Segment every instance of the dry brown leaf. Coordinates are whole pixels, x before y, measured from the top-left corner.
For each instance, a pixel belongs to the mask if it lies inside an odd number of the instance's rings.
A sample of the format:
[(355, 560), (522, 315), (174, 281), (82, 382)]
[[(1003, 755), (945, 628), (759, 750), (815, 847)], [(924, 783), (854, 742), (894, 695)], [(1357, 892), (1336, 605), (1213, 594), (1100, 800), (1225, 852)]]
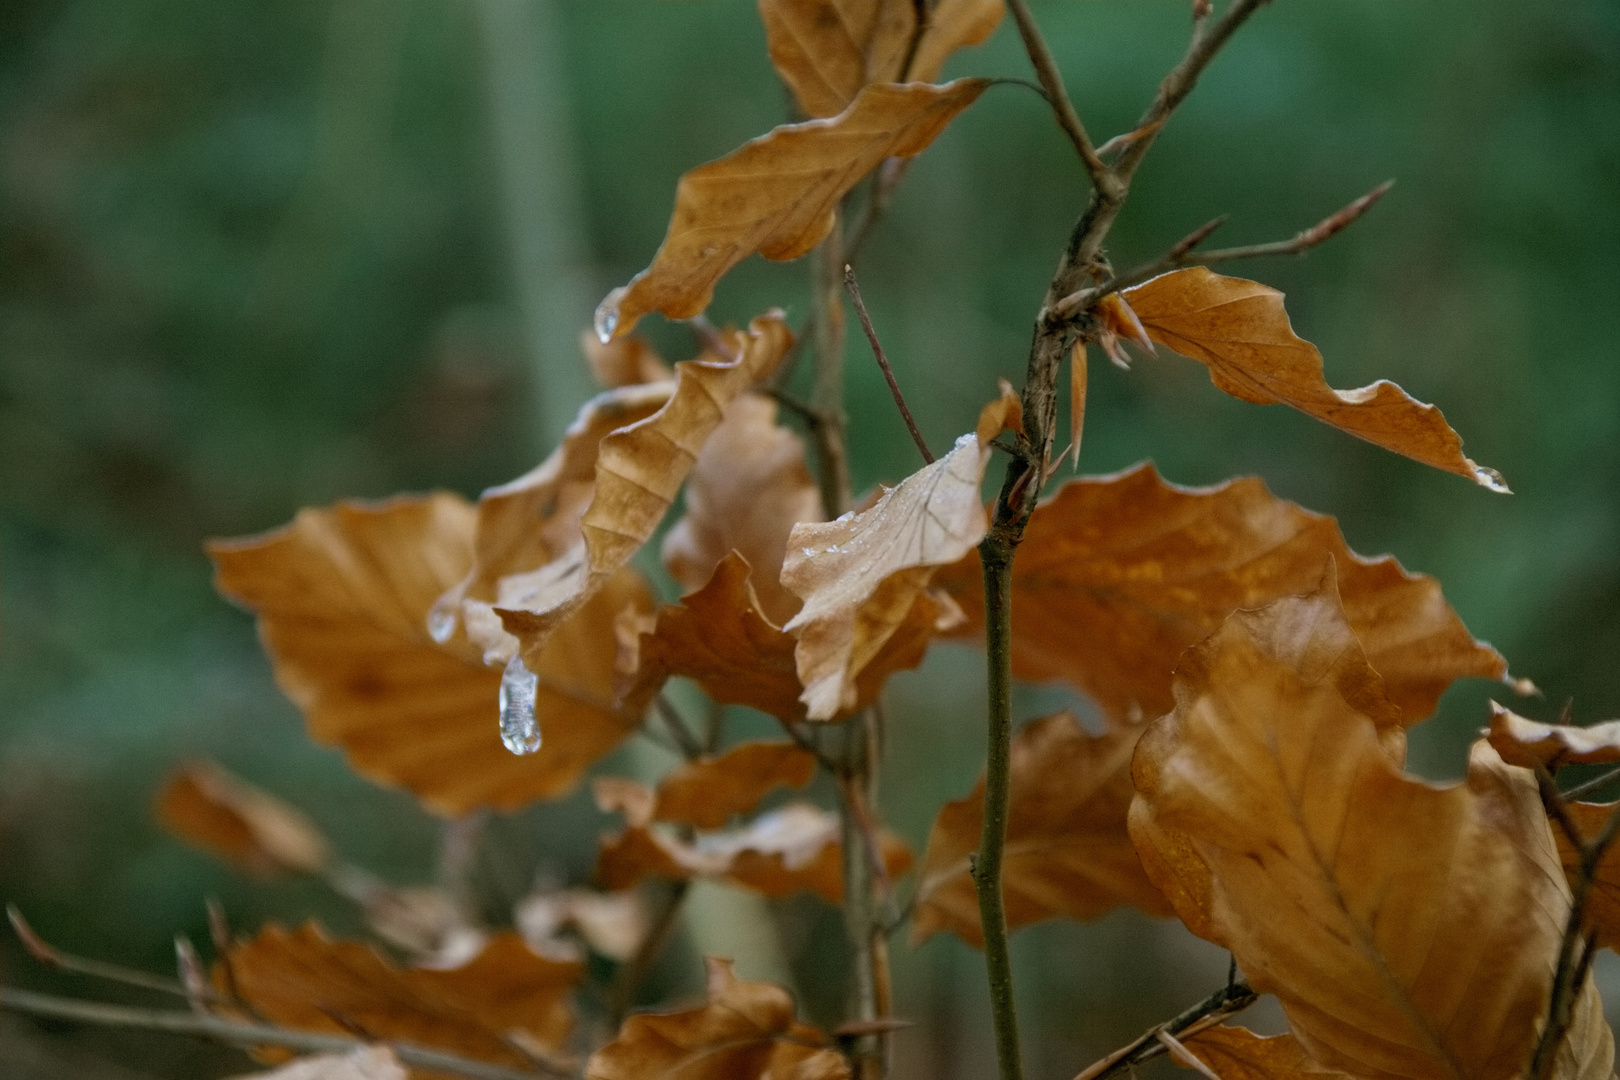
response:
[(1223, 1080), (1353, 1080), (1349, 1074), (1320, 1065), (1312, 1059), (1298, 1039), (1291, 1034), (1263, 1037), (1239, 1026), (1216, 1025), (1183, 1039), (1184, 1045)]
[[(1474, 745), (1467, 782), (1442, 789), (1405, 776), (1399, 711), (1386, 701), (1328, 582), (1315, 594), (1233, 614), (1211, 638), (1189, 650), (1176, 672), (1176, 710), (1147, 728), (1134, 755), (1131, 829), (1149, 871), (1193, 929), (1231, 951), (1255, 988), (1279, 997), (1295, 1034), (1315, 1060), (1358, 1076), (1506, 1080), (1524, 1069), (1546, 1004), (1569, 898), (1532, 775), (1503, 763), (1486, 742)], [(1555, 1075), (1568, 1080), (1609, 1077), (1614, 1048), (1594, 984), (1588, 983), (1576, 1004), (1575, 1023)], [(1158, 842), (1170, 835), (1182, 846), (1166, 854)]]
[(282, 689), (302, 711), (315, 741), (340, 747), (357, 772), (377, 782), (405, 787), (436, 812), (456, 816), (483, 804), (505, 809), (568, 792), (590, 764), (616, 746), (638, 722), (615, 709), (613, 617), (626, 606), (650, 607), (650, 594), (638, 575), (628, 569), (613, 579), (532, 665), (540, 679), (536, 705), (545, 742), (539, 753), (519, 758), (503, 748), (497, 735), (500, 674), (481, 665), (477, 650), (458, 635), (438, 644), (430, 637), (425, 619), (436, 598), (465, 576), (472, 562), (474, 509), (454, 495), (436, 494), (372, 504), (344, 503), (329, 509), (303, 509), (291, 525), (257, 537), (210, 543), (220, 591), (258, 614), (260, 633)]
[(296, 808), (234, 776), (213, 761), (193, 761), (175, 770), (158, 796), (155, 808), (160, 823), (174, 835), (250, 873), (261, 875), (289, 872), (320, 874), (332, 859), (328, 842), (312, 821)]
[(794, 432), (776, 423), (777, 403), (762, 395), (748, 392), (728, 405), (724, 420), (705, 443), (688, 480), (685, 496), (686, 513), (665, 538), (661, 555), (672, 576), (690, 593), (708, 583), (719, 561), (734, 550), (754, 569), (753, 584), (762, 612), (778, 627), (798, 612), (801, 601), (778, 582), (790, 532), (797, 522), (821, 522), (825, 516), (818, 488), (805, 465), (803, 442)]
[(751, 812), (765, 795), (779, 786), (802, 788), (813, 778), (817, 762), (810, 753), (791, 743), (762, 741), (739, 744), (718, 757), (683, 763), (660, 780), (654, 819), (689, 824), (701, 829), (718, 829), (735, 816)]
[(222, 965), (214, 973), (216, 990), (234, 994), (267, 1021), (296, 1030), (348, 1034), (363, 1032), (368, 1038), (402, 1041), (488, 1063), (521, 1068), (532, 1064), (512, 1043), (518, 1039), (557, 1053), (564, 1047), (575, 1022), (567, 997), (585, 973), (582, 964), (553, 962), (532, 954), (515, 933), (494, 936), (480, 955), (462, 967), (444, 970), (396, 968), (368, 945), (330, 940), (314, 923), (289, 931), (272, 923), (253, 938), (230, 947), (228, 978)]
[[(624, 809), (630, 824), (622, 833), (604, 839), (598, 858), (597, 877), (605, 887), (615, 890), (629, 888), (648, 876), (677, 880), (701, 877), (730, 881), (774, 898), (811, 890), (835, 905), (842, 901), (842, 859), (838, 816), (805, 803), (790, 803), (735, 829), (698, 834), (690, 843), (680, 838), (673, 829), (638, 819), (640, 799), (628, 798), (620, 806), (602, 798), (604, 789), (598, 787), (598, 805), (605, 809)], [(904, 873), (911, 864), (911, 852), (899, 838), (885, 830), (880, 837), (886, 871), (892, 879)], [(615, 787), (615, 797), (627, 793)]]
[(721, 423), (726, 405), (773, 372), (792, 343), (792, 335), (778, 312), (755, 318), (746, 332), (722, 331), (728, 357), (678, 363), (675, 389), (667, 404), (645, 419), (604, 436), (598, 445), (593, 491), (579, 523), (579, 541), (537, 569), (504, 577), (498, 582), (496, 611), (505, 631), (517, 637), (523, 662), (534, 672), (552, 633), (617, 574), (657, 527), (693, 465), (706, 439)]
[(1436, 468), (1462, 475), (1493, 491), (1508, 491), (1501, 475), (1466, 458), (1461, 451), (1461, 440), (1434, 406), (1418, 402), (1386, 379), (1355, 390), (1337, 391), (1326, 385), (1320, 351), (1293, 332), (1279, 291), (1255, 282), (1218, 275), (1203, 267), (1192, 267), (1163, 275), (1122, 293), (1153, 340), (1207, 366), (1215, 386), (1240, 399), (1258, 404), (1284, 403), (1343, 431)]
[(1620, 760), (1620, 720), (1613, 720), (1585, 727), (1543, 724), (1520, 716), (1492, 701), (1492, 716), (1487, 738), (1506, 763), (1532, 768), (1538, 764), (1553, 770), (1565, 765), (1613, 763)]
[(994, 32), (1004, 13), (1004, 0), (940, 0), (931, 7), (928, 24), (917, 46), (908, 71), (903, 69), (916, 27), (916, 4), (911, 0), (759, 0), (772, 62), (808, 117), (831, 117), (841, 112), (867, 83), (935, 80), (949, 55), (958, 49), (983, 43)]
[[(1066, 682), (1094, 698), (1114, 720), (1157, 716), (1171, 709), (1170, 674), (1183, 651), (1215, 630), (1229, 613), (1315, 589), (1329, 556), (1335, 561), (1346, 615), (1408, 726), (1431, 714), (1448, 684), (1461, 677), (1503, 678), (1507, 665), (1495, 650), (1471, 637), (1431, 577), (1409, 574), (1392, 558), (1366, 559), (1348, 549), (1335, 521), (1274, 497), (1258, 478), (1239, 478), (1211, 488), (1186, 488), (1166, 483), (1149, 463), (1118, 474), (1071, 481), (1033, 512), (1013, 568), (1013, 673), (1022, 679)], [(983, 635), (982, 575), (974, 552), (935, 578), (967, 615), (956, 635)]]
[(791, 994), (774, 984), (746, 982), (737, 978), (729, 960), (708, 958), (708, 1001), (703, 1007), (674, 1013), (636, 1015), (626, 1020), (616, 1039), (591, 1056), (585, 1070), (586, 1080), (759, 1080), (848, 1080), (849, 1065), (821, 1031), (797, 1022)]
[(709, 304), (715, 284), (730, 268), (756, 252), (771, 260), (789, 260), (807, 253), (831, 230), (837, 203), (886, 157), (910, 157), (920, 152), (990, 84), (986, 79), (960, 79), (945, 85), (884, 83), (867, 86), (838, 117), (781, 126), (719, 159), (693, 169), (680, 179), (668, 232), (652, 263), (627, 285), (611, 291), (596, 310), (595, 325), (603, 341), (629, 331), (643, 315), (657, 310), (673, 320), (698, 316)]
[(964, 558), (987, 532), (988, 522), (979, 491), (991, 453), (989, 442), (1004, 429), (1021, 425), (1018, 401), (1004, 382), (1001, 396), (983, 409), (975, 432), (960, 436), (951, 452), (884, 492), (871, 508), (846, 514), (833, 522), (794, 526), (782, 572), (782, 584), (805, 601), (802, 610), (783, 628), (798, 637), (796, 664), (809, 720), (829, 720), (852, 709), (859, 696), (858, 676), (909, 617), (939, 568)]
[[(1002, 872), (1007, 925), (1010, 930), (1059, 915), (1090, 920), (1122, 904), (1133, 904), (1154, 915), (1173, 914), (1165, 898), (1146, 877), (1125, 825), (1133, 791), (1129, 765), (1141, 728), (1090, 736), (1070, 713), (1060, 713), (1028, 724), (1015, 736), (1011, 748), (1009, 817)], [(979, 849), (983, 819), (984, 782), (982, 776), (969, 797), (946, 805), (937, 816), (929, 836), (915, 902), (912, 937), (914, 943), (947, 929), (978, 947), (983, 942), (977, 896), (969, 871), (969, 857)]]
[(603, 387), (613, 389), (628, 386), (665, 382), (674, 379), (674, 374), (650, 343), (637, 336), (626, 336), (607, 343), (602, 343), (594, 332), (588, 330), (581, 333), (580, 343), (594, 378)]
[[(1612, 844), (1598, 862), (1586, 902), (1587, 924), (1597, 932), (1597, 941), (1600, 946), (1620, 951), (1620, 848)], [(1567, 804), (1569, 815), (1585, 841), (1589, 841), (1599, 835), (1613, 814), (1620, 811), (1620, 802), (1599, 804), (1575, 801)], [(1580, 872), (1580, 856), (1562, 830), (1555, 827), (1553, 831), (1558, 850), (1559, 859), (1567, 880), (1573, 888)]]
[(637, 891), (607, 892), (576, 888), (563, 890), (540, 889), (521, 899), (513, 910), (514, 923), (530, 948), (538, 954), (551, 959), (583, 959), (583, 952), (572, 939), (563, 936), (565, 931), (572, 929), (598, 954), (620, 962), (629, 961), (649, 930), (649, 913)]
[(407, 1080), (408, 1074), (391, 1050), (385, 1046), (367, 1046), (345, 1053), (324, 1054), (299, 1058), (271, 1071), (240, 1075), (227, 1080)]

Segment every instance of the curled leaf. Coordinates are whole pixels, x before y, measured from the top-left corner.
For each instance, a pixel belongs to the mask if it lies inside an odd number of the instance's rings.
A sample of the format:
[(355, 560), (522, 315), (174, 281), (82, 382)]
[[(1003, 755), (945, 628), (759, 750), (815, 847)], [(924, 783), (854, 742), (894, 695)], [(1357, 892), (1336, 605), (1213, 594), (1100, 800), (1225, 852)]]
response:
[[(1240, 478), (1210, 488), (1186, 488), (1164, 482), (1150, 463), (1117, 474), (1071, 481), (1033, 512), (1012, 570), (1013, 614), (1012, 666), (1015, 676), (1035, 681), (1062, 680), (1091, 696), (1116, 720), (1158, 716), (1172, 708), (1171, 673), (1183, 651), (1216, 630), (1229, 613), (1315, 589), (1329, 557), (1335, 562), (1346, 615), (1408, 726), (1431, 714), (1449, 684), (1461, 677), (1503, 678), (1507, 664), (1493, 648), (1472, 638), (1431, 577), (1408, 573), (1392, 558), (1366, 559), (1349, 550), (1334, 520), (1275, 497), (1258, 478)], [(957, 602), (967, 618), (953, 634), (979, 636), (983, 631), (982, 575), (976, 552), (940, 572), (934, 582)]]
[[(1147, 878), (1127, 831), (1126, 818), (1133, 794), (1129, 766), (1141, 728), (1126, 729), (1090, 736), (1070, 713), (1059, 713), (1026, 725), (1011, 742), (1011, 791), (1002, 874), (1007, 925), (1010, 930), (1052, 917), (1095, 918), (1120, 905), (1133, 904), (1154, 915), (1172, 914), (1167, 901)], [(915, 943), (948, 929), (975, 946), (983, 946), (977, 894), (970, 873), (970, 856), (979, 849), (983, 819), (984, 783), (982, 776), (970, 795), (941, 809), (931, 830), (918, 885), (912, 935)]]
[[(1505, 764), (1484, 741), (1474, 745), (1467, 782), (1441, 789), (1404, 775), (1399, 711), (1384, 697), (1328, 582), (1319, 593), (1233, 614), (1212, 637), (1189, 650), (1176, 672), (1176, 710), (1149, 726), (1134, 755), (1131, 827), (1147, 868), (1191, 928), (1230, 950), (1257, 990), (1278, 996), (1296, 1036), (1317, 1062), (1362, 1077), (1510, 1078), (1521, 1074), (1545, 1010), (1569, 899), (1532, 775)], [(1588, 981), (1575, 1005), (1575, 1019), (1555, 1076), (1599, 1080), (1611, 1073), (1613, 1044), (1595, 987)]]
[(720, 425), (728, 403), (773, 372), (793, 340), (779, 312), (753, 319), (747, 332), (724, 334), (732, 354), (724, 358), (691, 360), (678, 364), (676, 386), (667, 403), (647, 418), (603, 436), (598, 445), (590, 500), (579, 520), (579, 541), (537, 569), (500, 579), (495, 610), (505, 631), (517, 637), (524, 662), (534, 671), (550, 635), (620, 571), (658, 525), (710, 434)]
[(158, 821), (174, 835), (252, 874), (267, 875), (283, 872), (320, 874), (331, 861), (330, 845), (315, 824), (296, 808), (233, 775), (214, 762), (194, 761), (173, 772), (155, 802)]
[(660, 781), (653, 817), (658, 820), (687, 823), (703, 830), (723, 827), (733, 816), (751, 812), (765, 795), (779, 786), (802, 788), (812, 779), (817, 762), (810, 753), (790, 743), (761, 741), (739, 744), (720, 756), (680, 764)]
[(808, 117), (830, 117), (842, 111), (865, 85), (878, 82), (935, 81), (948, 56), (959, 48), (981, 44), (994, 32), (1004, 13), (1004, 0), (941, 0), (933, 5), (907, 70), (906, 63), (916, 31), (916, 5), (913, 0), (760, 0), (760, 12), (766, 29), (767, 45), (773, 64)]
[(792, 995), (774, 984), (746, 982), (737, 978), (729, 960), (708, 958), (708, 1002), (699, 1008), (666, 1014), (645, 1014), (629, 1017), (614, 1040), (591, 1056), (585, 1070), (585, 1080), (732, 1080), (743, 1076), (760, 1080), (849, 1080), (849, 1064), (820, 1031), (796, 1021)]
[[(834, 905), (842, 901), (842, 859), (838, 816), (804, 803), (791, 803), (735, 829), (701, 833), (688, 843), (668, 827), (637, 820), (635, 806), (625, 805), (630, 824), (624, 831), (603, 841), (596, 874), (608, 889), (627, 889), (648, 876), (679, 880), (697, 877), (722, 879), (775, 898), (811, 890)], [(880, 838), (885, 866), (891, 877), (904, 873), (911, 863), (911, 854), (899, 838), (885, 831)]]
[(858, 676), (902, 625), (940, 567), (964, 558), (987, 532), (988, 522), (979, 491), (991, 451), (988, 444), (1002, 429), (1019, 425), (1018, 400), (1005, 388), (1001, 397), (983, 409), (975, 432), (960, 436), (951, 452), (884, 492), (871, 507), (827, 523), (794, 526), (781, 582), (804, 601), (803, 609), (783, 628), (797, 636), (796, 663), (809, 720), (827, 720), (851, 709), (858, 697)]
[(1620, 720), (1613, 720), (1585, 727), (1543, 724), (1520, 716), (1492, 701), (1492, 716), (1486, 738), (1508, 764), (1532, 768), (1539, 764), (1551, 770), (1565, 765), (1588, 764), (1605, 764), (1620, 761)]
[(291, 931), (272, 924), (253, 938), (230, 946), (228, 979), (222, 967), (215, 971), (216, 990), (234, 994), (264, 1020), (296, 1030), (345, 1034), (361, 1031), (378, 1040), (398, 1040), (492, 1064), (523, 1068), (532, 1062), (512, 1045), (515, 1039), (556, 1053), (564, 1047), (575, 1021), (567, 997), (585, 973), (581, 964), (552, 962), (532, 954), (515, 933), (498, 934), (472, 962), (454, 969), (399, 969), (367, 945), (331, 940), (313, 923)]
[(436, 812), (455, 816), (481, 805), (509, 808), (567, 792), (590, 764), (616, 746), (638, 721), (615, 709), (613, 617), (627, 605), (651, 606), (646, 586), (632, 570), (614, 576), (568, 628), (529, 665), (539, 678), (536, 708), (545, 742), (539, 752), (521, 759), (505, 751), (497, 737), (499, 673), (483, 666), (477, 649), (459, 636), (438, 643), (429, 633), (426, 618), (437, 597), (466, 576), (472, 564), (474, 510), (456, 495), (437, 494), (373, 504), (343, 503), (329, 509), (303, 509), (291, 525), (260, 536), (209, 544), (220, 591), (258, 614), (261, 639), (270, 655), (279, 685), (303, 712), (314, 740), (341, 748), (355, 771), (375, 781), (405, 787)]
[(587, 330), (581, 333), (580, 342), (593, 376), (601, 386), (611, 389), (636, 385), (661, 383), (674, 379), (674, 374), (650, 343), (638, 336), (625, 336), (606, 343), (601, 342), (595, 333)]
[(686, 513), (665, 538), (661, 555), (672, 576), (689, 592), (707, 584), (720, 560), (735, 550), (754, 570), (752, 582), (762, 612), (777, 626), (794, 616), (801, 602), (778, 582), (791, 528), (798, 523), (825, 519), (819, 491), (805, 464), (803, 442), (794, 432), (776, 423), (777, 405), (762, 394), (746, 393), (727, 406), (725, 417), (704, 445), (690, 474), (685, 493)]
[(675, 206), (665, 239), (650, 265), (624, 286), (611, 291), (596, 311), (596, 328), (602, 341), (626, 332), (645, 314), (657, 310), (673, 320), (693, 317), (708, 307), (716, 282), (731, 268), (756, 251), (771, 260), (795, 259), (812, 249), (831, 229), (838, 202), (886, 157), (910, 157), (924, 150), (954, 117), (974, 101), (990, 83), (983, 79), (962, 79), (940, 86), (922, 83), (869, 85), (837, 117), (781, 126), (720, 159), (690, 170), (678, 182)]
[[(707, 584), (678, 603), (661, 607), (651, 627), (634, 627), (634, 644), (621, 650), (621, 675), (626, 683), (621, 698), (626, 710), (638, 713), (672, 675), (693, 679), (717, 703), (744, 705), (792, 722), (806, 718), (795, 658), (797, 639), (777, 628), (760, 610), (747, 563), (734, 552), (722, 560)], [(936, 632), (953, 626), (960, 618), (953, 603), (926, 593), (917, 597), (903, 619), (855, 678), (856, 696), (852, 707), (840, 710), (839, 717), (851, 715), (874, 701), (890, 674), (918, 666)]]
[(1397, 385), (1383, 380), (1355, 390), (1337, 391), (1326, 385), (1321, 352), (1293, 332), (1279, 291), (1252, 281), (1218, 275), (1201, 266), (1169, 272), (1122, 293), (1151, 339), (1207, 366), (1215, 386), (1239, 399), (1258, 404), (1284, 403), (1343, 431), (1423, 463), (1463, 476), (1495, 492), (1509, 491), (1499, 472), (1478, 465), (1462, 454), (1460, 437), (1447, 425), (1438, 408), (1415, 400)]

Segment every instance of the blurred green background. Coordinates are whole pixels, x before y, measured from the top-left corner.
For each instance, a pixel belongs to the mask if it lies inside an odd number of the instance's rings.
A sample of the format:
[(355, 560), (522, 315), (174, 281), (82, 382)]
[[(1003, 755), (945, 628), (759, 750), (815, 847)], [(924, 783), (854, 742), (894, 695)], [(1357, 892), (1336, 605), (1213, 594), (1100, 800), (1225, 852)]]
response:
[[(293, 0), (273, 5), (180, 0), (11, 0), (0, 6), (0, 897), (18, 904), (50, 940), (79, 952), (167, 971), (176, 930), (206, 941), (201, 898), (217, 895), (240, 928), (316, 914), (342, 933), (360, 929), (355, 912), (310, 883), (249, 883), (159, 833), (148, 806), (169, 767), (205, 754), (308, 809), (351, 859), (401, 883), (431, 881), (440, 826), (404, 795), (368, 786), (304, 737), (298, 714), (275, 690), (248, 617), (214, 596), (200, 541), (278, 526), (301, 506), (443, 486), (471, 495), (538, 461), (590, 388), (574, 342), (599, 296), (646, 264), (662, 236), (678, 174), (782, 122), (787, 112), (752, 4), (487, 0)], [(1527, 4), (1506, 0), (1284, 0), (1265, 9), (1226, 51), (1158, 143), (1110, 244), (1116, 265), (1147, 259), (1213, 215), (1231, 214), (1218, 243), (1285, 238), (1390, 176), (1399, 184), (1366, 220), (1305, 259), (1231, 267), (1287, 291), (1295, 329), (1320, 346), (1336, 387), (1388, 377), (1443, 409), (1474, 459), (1502, 470), (1517, 494), (1503, 498), (1331, 431), (1281, 407), (1256, 409), (1214, 391), (1200, 366), (1166, 354), (1123, 372), (1095, 362), (1082, 468), (1103, 473), (1152, 457), (1170, 480), (1197, 485), (1257, 472), (1281, 495), (1338, 516), (1353, 547), (1438, 576), (1463, 619), (1547, 694), (1519, 709), (1547, 718), (1568, 698), (1581, 722), (1620, 714), (1620, 189), (1620, 6), (1606, 0)], [(861, 265), (863, 292), (924, 430), (937, 447), (969, 426), (999, 374), (1020, 382), (1031, 319), (1085, 187), (1077, 162), (1034, 93), (995, 87), (918, 161)], [(1063, 1077), (1219, 984), (1225, 956), (1169, 925), (1121, 912), (1094, 925), (1042, 925), (1015, 937), (1032, 1077)], [(1035, 7), (1089, 127), (1100, 139), (1127, 129), (1186, 42), (1188, 4), (1169, 0), (1053, 0)], [(923, 670), (895, 678), (885, 811), (919, 850), (939, 803), (965, 794), (980, 766), (973, 654), (941, 646)], [(921, 1026), (897, 1038), (898, 1077), (979, 1077), (992, 1067), (979, 957), (942, 937), (897, 955), (900, 1012)], [(214, 1077), (249, 1068), (239, 1053), (185, 1043), (6, 1020), (0, 1027), (0, 1076)], [(580, 797), (490, 822), (485, 846), (507, 893), (521, 892), (537, 869), (559, 881), (583, 880), (603, 818)], [(745, 974), (790, 977), (815, 1019), (838, 1017), (843, 973), (836, 913), (806, 898), (769, 907), (777, 940)], [(915, 455), (858, 334), (849, 342), (851, 438), (857, 487), (906, 475)], [(1433, 778), (1454, 777), (1495, 685), (1460, 685), (1413, 738), (1413, 766)], [(741, 321), (772, 304), (804, 316), (806, 267), (748, 262), (721, 284), (714, 319)], [(725, 895), (707, 897), (708, 922), (662, 966), (655, 989), (690, 993)], [(1025, 76), (1028, 68), (1010, 23), (947, 71)], [(127, 995), (39, 970), (8, 939), (0, 951), (5, 982), (121, 999)], [(648, 323), (647, 331), (676, 359), (693, 351), (685, 330)], [(1617, 1016), (1620, 967), (1606, 954), (1600, 972)], [(1059, 700), (1032, 690), (1018, 704), (1027, 719)]]

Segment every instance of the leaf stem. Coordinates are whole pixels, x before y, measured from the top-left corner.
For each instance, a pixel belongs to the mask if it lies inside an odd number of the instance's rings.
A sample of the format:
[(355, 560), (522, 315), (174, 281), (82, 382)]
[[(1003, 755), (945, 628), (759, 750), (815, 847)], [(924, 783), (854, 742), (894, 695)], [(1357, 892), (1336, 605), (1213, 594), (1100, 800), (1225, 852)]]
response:
[(932, 464), (935, 460), (917, 424), (900, 388), (874, 328), (863, 300), (853, 266), (846, 263), (844, 270), (844, 282), (875, 358), (889, 387), (892, 396), (910, 433), (926, 464)]
[(1159, 1038), (1160, 1033), (1167, 1033), (1173, 1037), (1193, 1034), (1219, 1022), (1228, 1016), (1247, 1008), (1258, 1000), (1258, 996), (1246, 982), (1239, 980), (1230, 983), (1171, 1019), (1151, 1028), (1137, 1039), (1095, 1063), (1076, 1076), (1073, 1080), (1103, 1080), (1167, 1052), (1167, 1047)]
[(973, 873), (979, 903), (996, 1044), (1002, 1080), (1021, 1080), (1022, 1072), (1013, 981), (1001, 883), (1002, 858), (1005, 845), (1010, 791), (1011, 697), (1010, 674), (1011, 623), (1011, 568), (1014, 549), (998, 531), (992, 531), (979, 547), (984, 578), (986, 641), (988, 657), (988, 702), (986, 776), (982, 833)]
[(608, 1000), (607, 1012), (611, 1030), (616, 1033), (634, 1004), (637, 992), (678, 927), (684, 902), (690, 887), (689, 879), (670, 882), (657, 917), (633, 955), (617, 972)]
[[(276, 1046), (307, 1053), (340, 1053), (375, 1044), (375, 1040), (287, 1029), (272, 1025), (242, 1023), (189, 1012), (147, 1009), (61, 998), (12, 987), (0, 987), (0, 1008), (32, 1016), (111, 1027), (156, 1031), (207, 1039), (239, 1047)], [(543, 1071), (520, 1070), (476, 1061), (406, 1043), (385, 1042), (403, 1065), (479, 1080), (534, 1080), (535, 1076), (570, 1076), (563, 1069), (543, 1066)]]
[(200, 996), (179, 981), (139, 970), (67, 953), (49, 944), (27, 923), (15, 904), (7, 904), (6, 913), (14, 931), (27, 952), (38, 962), (61, 970), (182, 998), (222, 1003), (228, 1000), (207, 990)]

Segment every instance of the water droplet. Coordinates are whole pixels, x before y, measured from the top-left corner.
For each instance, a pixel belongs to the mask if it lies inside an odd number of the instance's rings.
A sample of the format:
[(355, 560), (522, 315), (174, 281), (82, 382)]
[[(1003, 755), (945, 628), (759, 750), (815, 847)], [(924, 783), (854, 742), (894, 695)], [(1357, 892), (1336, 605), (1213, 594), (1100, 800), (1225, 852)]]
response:
[(441, 599), (431, 609), (427, 619), (427, 627), (429, 635), (435, 643), (442, 644), (446, 643), (454, 633), (457, 623), (457, 605)]
[(1512, 493), (1505, 480), (1500, 473), (1493, 469), (1484, 466), (1474, 465), (1474, 477), (1479, 484), (1496, 493), (1507, 494)]
[(504, 669), (499, 695), (500, 732), (502, 741), (507, 749), (518, 756), (533, 753), (541, 748), (541, 734), (535, 714), (537, 676), (525, 666), (520, 655), (513, 655)]
[(817, 553), (815, 549), (805, 547), (801, 549), (802, 553), (805, 558), (813, 558)]
[(610, 291), (596, 309), (594, 317), (594, 328), (600, 342), (605, 345), (611, 341), (620, 321), (619, 306), (627, 288), (621, 286)]

